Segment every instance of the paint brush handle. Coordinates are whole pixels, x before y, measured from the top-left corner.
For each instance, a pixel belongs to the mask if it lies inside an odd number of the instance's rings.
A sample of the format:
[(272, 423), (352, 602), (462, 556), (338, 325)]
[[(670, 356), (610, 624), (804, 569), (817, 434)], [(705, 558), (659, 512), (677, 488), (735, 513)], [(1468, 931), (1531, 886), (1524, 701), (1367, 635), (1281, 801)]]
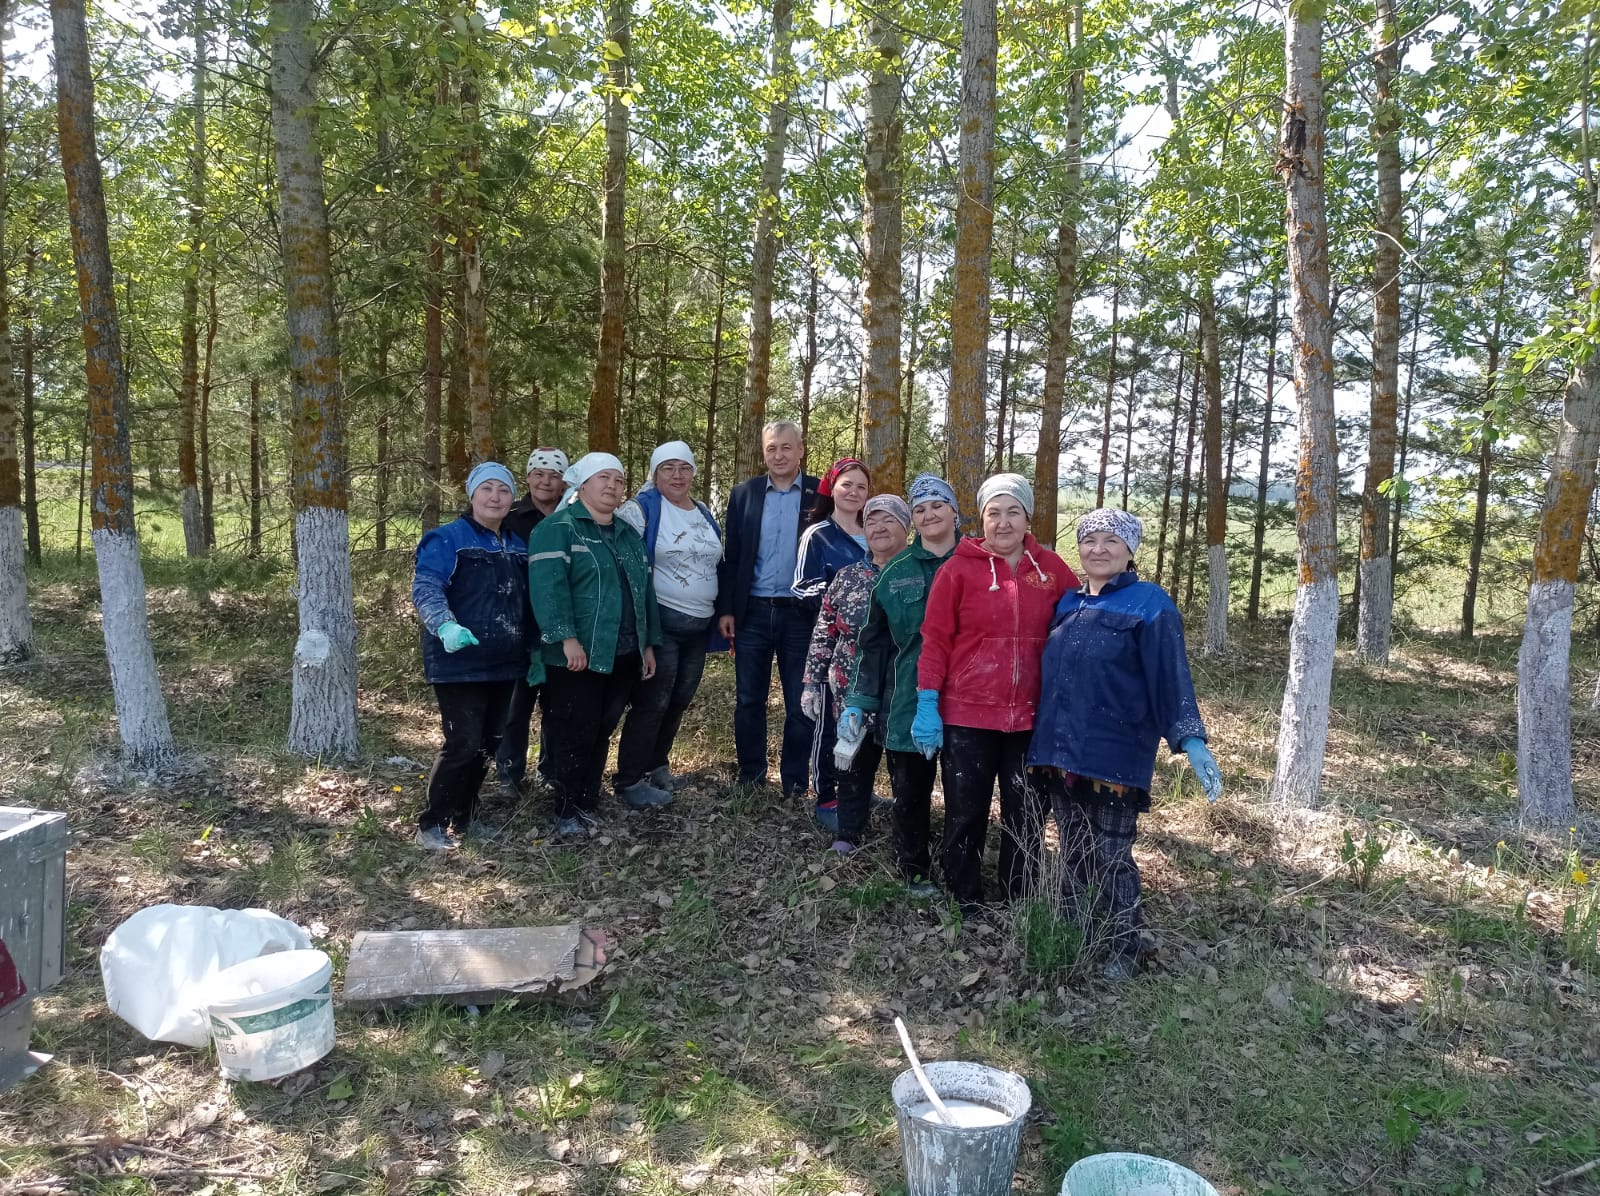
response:
[(902, 1019), (896, 1015), (894, 1024), (913, 1073), (924, 1093), (944, 1124), (953, 1126), (956, 1122), (931, 1084), (921, 1064)]

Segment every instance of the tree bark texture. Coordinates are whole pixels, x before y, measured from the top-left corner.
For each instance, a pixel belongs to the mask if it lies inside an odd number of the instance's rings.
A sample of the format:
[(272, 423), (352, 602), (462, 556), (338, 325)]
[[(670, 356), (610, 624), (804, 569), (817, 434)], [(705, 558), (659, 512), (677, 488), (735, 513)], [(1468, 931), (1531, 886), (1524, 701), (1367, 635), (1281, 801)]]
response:
[(726, 273), (719, 261), (717, 280), (717, 297), (712, 334), (712, 353), (707, 411), (705, 453), (699, 476), (701, 487), (701, 501), (711, 504), (714, 492), (714, 469), (722, 367), (722, 350), (726, 289)]
[(311, 0), (272, 0), (271, 98), (291, 387), (296, 546), (300, 632), (294, 652), (289, 751), (308, 757), (349, 757), (357, 749), (356, 633), (350, 565), (341, 376), (314, 86)]
[(1390, 522), (1388, 484), (1393, 476), (1396, 440), (1400, 328), (1402, 208), (1401, 116), (1393, 85), (1399, 68), (1399, 30), (1394, 0), (1377, 0), (1374, 30), (1374, 77), (1375, 91), (1372, 131), (1376, 161), (1376, 212), (1374, 258), (1374, 301), (1368, 459), (1362, 494), (1359, 579), (1361, 599), (1357, 632), (1357, 659), (1382, 666), (1388, 662), (1391, 643), (1393, 600), (1389, 547)]
[(1486, 369), (1487, 385), (1479, 437), (1473, 520), (1469, 548), (1468, 565), (1464, 584), (1460, 632), (1461, 639), (1471, 639), (1475, 632), (1476, 604), (1487, 532), (1487, 519), (1493, 463), (1493, 447), (1496, 433), (1493, 423), (1495, 394), (1499, 378), (1500, 340), (1498, 323), (1488, 346)]
[(1120, 239), (1122, 228), (1120, 212), (1116, 230), (1117, 240), (1113, 279), (1109, 350), (1102, 416), (1103, 415), (1095, 508), (1103, 508), (1109, 470), (1109, 459), (1119, 336), (1119, 318), (1121, 287)]
[(260, 558), (262, 549), (262, 504), (263, 482), (260, 395), (260, 378), (251, 377), (249, 387), (249, 468), (250, 472), (249, 493), (249, 554), (251, 558)]
[(956, 235), (950, 339), (950, 385), (946, 419), (948, 475), (961, 509), (976, 514), (976, 495), (983, 478), (985, 460), (987, 371), (991, 302), (990, 285), (994, 206), (994, 161), (998, 40), (996, 0), (962, 0), (961, 81), (959, 156), (956, 175)]
[(198, 465), (203, 529), (208, 550), (215, 547), (214, 482), (211, 460), (211, 439), (210, 418), (215, 340), (218, 327), (215, 276), (215, 262), (214, 257), (211, 264), (211, 279), (207, 290), (206, 327), (202, 350), (199, 388)]
[(1277, 805), (1311, 807), (1319, 803), (1326, 746), (1339, 600), (1337, 576), (1337, 453), (1333, 391), (1332, 321), (1325, 198), (1325, 128), (1322, 73), (1323, 8), (1309, 1), (1290, 8), (1286, 16), (1286, 89), (1276, 167), (1288, 183), (1287, 229), (1293, 373), (1299, 412), (1299, 451), (1296, 486), (1296, 522), (1299, 574), (1290, 639), (1289, 667), (1281, 713), (1271, 800)]
[(877, 492), (903, 493), (905, 486), (900, 382), (902, 318), (902, 191), (900, 161), (903, 48), (897, 26), (883, 13), (875, 10), (868, 18), (867, 35), (873, 56), (868, 88), (864, 181), (864, 236), (866, 243), (866, 271), (863, 321), (866, 344), (865, 379), (865, 459)]
[(629, 61), (631, 26), (631, 0), (607, 0), (607, 37), (622, 53), (607, 52), (607, 77), (605, 103), (605, 137), (606, 153), (602, 183), (602, 241), (600, 330), (588, 415), (588, 447), (593, 451), (617, 452), (620, 445), (620, 374), (624, 349), (626, 290), (625, 199), (628, 142), (628, 107), (624, 100), (629, 84)]
[[(1520, 818), (1525, 825), (1551, 829), (1571, 824), (1575, 816), (1572, 770), (1570, 655), (1575, 586), (1596, 479), (1596, 460), (1600, 447), (1600, 353), (1592, 352), (1570, 377), (1564, 398), (1561, 428), (1548, 482), (1535, 550), (1534, 568), (1524, 632), (1518, 659), (1518, 774)], [(1590, 298), (1600, 293), (1600, 204), (1591, 206), (1589, 277)]]
[(101, 586), (102, 624), (125, 763), (136, 770), (154, 770), (176, 755), (149, 635), (144, 583), (133, 506), (133, 472), (128, 417), (128, 390), (117, 315), (102, 177), (94, 124), (94, 93), (82, 0), (52, 0), (51, 9), (58, 101), (58, 136), (66, 186), (86, 357), (89, 439), (92, 445), (91, 535)]
[(1268, 338), (1261, 446), (1254, 520), (1251, 578), (1246, 618), (1251, 622), (1257, 621), (1259, 615), (1267, 505), (1270, 482), (1271, 451), (1274, 439), (1274, 398), (1277, 384), (1276, 371), (1279, 312), (1279, 292), (1277, 280), (1273, 280), (1268, 323)]
[[(35, 565), (42, 564), (42, 554), (37, 487), (36, 417), (34, 359), (36, 323), (31, 303), (25, 313), (21, 355), (21, 411), (23, 505), (26, 521), (28, 559)], [(31, 283), (36, 249), (30, 237), (24, 256), (25, 271), (24, 275), (25, 287)]]
[[(436, 180), (429, 189), (430, 231), (426, 258), (424, 296), (423, 478), (424, 490), (421, 524), (424, 532), (439, 525), (442, 452), (441, 424), (444, 382), (443, 341), (444, 263), (444, 240), (446, 235), (442, 185)], [(436, 88), (435, 103), (442, 106), (448, 102), (448, 84), (442, 79)]]
[(188, 249), (184, 267), (180, 329), (181, 359), (178, 458), (181, 495), (180, 506), (187, 558), (205, 557), (207, 548), (197, 466), (196, 438), (199, 395), (199, 294), (205, 246), (206, 130), (205, 98), (207, 77), (203, 0), (196, 0), (191, 9), (194, 61), (191, 105), (192, 131), (190, 150), (188, 194)]
[(1225, 542), (1227, 526), (1227, 480), (1223, 460), (1223, 410), (1220, 365), (1220, 348), (1213, 283), (1209, 276), (1202, 276), (1198, 283), (1201, 373), (1205, 390), (1205, 412), (1203, 433), (1205, 489), (1205, 534), (1207, 549), (1208, 594), (1206, 628), (1203, 651), (1206, 656), (1223, 656), (1228, 650), (1228, 615), (1231, 592)]
[(736, 478), (752, 478), (763, 470), (761, 434), (765, 422), (770, 378), (773, 325), (773, 295), (778, 253), (778, 230), (781, 218), (781, 199), (792, 90), (792, 0), (773, 0), (771, 61), (769, 83), (771, 94), (767, 118), (765, 153), (758, 192), (756, 225), (752, 254), (750, 298), (751, 310), (747, 360), (737, 440)]
[(469, 73), (460, 87), (462, 113), (468, 139), (463, 151), (464, 215), (461, 243), (463, 274), (463, 308), (467, 393), (471, 442), (468, 456), (472, 465), (495, 459), (495, 450), (486, 303), (482, 257), (482, 206), (479, 190), (480, 145), (479, 94), (476, 79)]

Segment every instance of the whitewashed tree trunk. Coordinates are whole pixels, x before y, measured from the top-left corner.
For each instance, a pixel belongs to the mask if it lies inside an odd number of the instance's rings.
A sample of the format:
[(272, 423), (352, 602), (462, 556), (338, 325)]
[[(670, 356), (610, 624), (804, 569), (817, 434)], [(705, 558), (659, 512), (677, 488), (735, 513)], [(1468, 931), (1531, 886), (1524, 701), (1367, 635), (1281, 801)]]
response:
[(1230, 578), (1225, 544), (1208, 544), (1207, 556), (1208, 596), (1204, 654), (1208, 656), (1224, 656), (1228, 650), (1228, 626)]
[(1296, 504), (1299, 580), (1290, 637), (1289, 669), (1281, 712), (1272, 795), (1275, 805), (1314, 806), (1319, 800), (1326, 745), (1338, 615), (1337, 558), (1337, 449), (1334, 420), (1332, 334), (1324, 169), (1325, 128), (1322, 83), (1322, 8), (1292, 5), (1286, 16), (1286, 91), (1277, 165), (1288, 186), (1287, 231), (1294, 383), (1300, 414)]
[(145, 592), (134, 514), (127, 378), (116, 309), (102, 175), (94, 125), (94, 95), (83, 0), (57, 0), (51, 7), (58, 103), (58, 136), (67, 192), (84, 340), (92, 461), (91, 532), (101, 587), (102, 621), (125, 765), (138, 770), (153, 770), (176, 756), (148, 631)]
[[(1534, 557), (1534, 570), (1518, 664), (1518, 778), (1520, 819), (1525, 825), (1544, 828), (1568, 826), (1575, 814), (1572, 772), (1570, 653), (1575, 586), (1596, 477), (1596, 460), (1600, 447), (1600, 354), (1591, 349), (1590, 356), (1575, 369), (1568, 382), (1558, 443), (1550, 473)], [(1589, 249), (1589, 286), (1600, 292), (1600, 204), (1591, 200), (1591, 241)]]
[(290, 752), (311, 756), (351, 756), (357, 751), (357, 702), (356, 631), (349, 557), (348, 512), (316, 506), (298, 513), (295, 520), (299, 567), (298, 594), (300, 630), (293, 657), (293, 698), (288, 743)]
[(100, 579), (103, 629), (125, 762), (130, 768), (141, 771), (153, 770), (170, 761), (175, 753), (151, 642), (148, 634), (146, 592), (136, 535), (96, 527), (91, 534)]
[(32, 656), (33, 643), (27, 584), (25, 528), (21, 509), (14, 505), (0, 506), (0, 664), (15, 663)]

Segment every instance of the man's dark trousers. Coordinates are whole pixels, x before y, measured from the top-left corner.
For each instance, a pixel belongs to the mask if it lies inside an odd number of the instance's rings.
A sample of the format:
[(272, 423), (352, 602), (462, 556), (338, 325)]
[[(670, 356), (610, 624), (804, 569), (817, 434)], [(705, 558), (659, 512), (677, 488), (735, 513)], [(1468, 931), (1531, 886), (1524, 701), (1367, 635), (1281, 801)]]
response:
[(812, 619), (798, 598), (769, 598), (750, 596), (742, 619), (737, 623), (734, 647), (736, 682), (736, 707), (734, 723), (739, 782), (764, 784), (767, 778), (768, 704), (773, 663), (775, 658), (783, 696), (784, 716), (780, 771), (781, 786), (786, 796), (806, 793), (813, 724), (800, 710), (804, 665), (812, 629)]

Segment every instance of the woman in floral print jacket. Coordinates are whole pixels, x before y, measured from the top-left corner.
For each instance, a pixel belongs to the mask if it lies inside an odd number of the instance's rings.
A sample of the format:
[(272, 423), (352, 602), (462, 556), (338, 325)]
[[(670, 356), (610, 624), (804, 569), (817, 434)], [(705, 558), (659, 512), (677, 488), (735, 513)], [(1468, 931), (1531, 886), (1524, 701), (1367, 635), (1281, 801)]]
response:
[[(909, 506), (896, 495), (886, 494), (871, 498), (862, 510), (869, 557), (840, 570), (827, 588), (812, 636), (805, 667), (802, 711), (816, 723), (811, 762), (815, 776), (822, 757), (834, 751), (833, 717), (823, 717), (830, 712), (836, 717), (851, 682), (858, 634), (866, 619), (873, 589), (883, 566), (905, 549), (911, 521)], [(849, 783), (841, 776), (837, 799), (818, 804), (817, 820), (836, 835), (835, 850), (847, 851), (857, 845), (865, 829), (872, 779), (869, 775), (862, 783)]]

